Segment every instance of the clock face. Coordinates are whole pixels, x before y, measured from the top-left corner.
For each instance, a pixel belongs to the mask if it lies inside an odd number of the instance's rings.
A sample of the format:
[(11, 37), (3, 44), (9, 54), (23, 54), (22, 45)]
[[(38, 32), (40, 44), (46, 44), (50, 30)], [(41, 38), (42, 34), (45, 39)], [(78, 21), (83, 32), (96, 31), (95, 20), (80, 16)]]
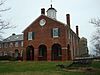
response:
[(46, 20), (45, 19), (41, 19), (40, 22), (39, 22), (41, 26), (44, 26), (46, 24)]

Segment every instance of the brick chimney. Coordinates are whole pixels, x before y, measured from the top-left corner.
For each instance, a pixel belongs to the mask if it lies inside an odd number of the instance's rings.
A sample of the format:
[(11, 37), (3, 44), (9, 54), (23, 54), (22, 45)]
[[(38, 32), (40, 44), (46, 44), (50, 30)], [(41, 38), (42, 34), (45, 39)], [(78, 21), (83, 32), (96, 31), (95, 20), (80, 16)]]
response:
[(42, 8), (41, 10), (41, 14), (45, 15), (45, 8)]
[(79, 30), (77, 25), (76, 28), (76, 35), (79, 36)]
[(67, 26), (68, 24), (70, 28), (70, 14), (66, 14), (67, 24)]

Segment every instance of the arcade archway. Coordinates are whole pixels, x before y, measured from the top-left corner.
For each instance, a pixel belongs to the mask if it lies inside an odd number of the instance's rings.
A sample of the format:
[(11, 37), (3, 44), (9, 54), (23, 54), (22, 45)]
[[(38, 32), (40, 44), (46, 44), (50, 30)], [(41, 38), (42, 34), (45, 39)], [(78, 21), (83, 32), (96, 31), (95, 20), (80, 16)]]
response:
[(32, 46), (28, 46), (26, 49), (26, 60), (34, 60), (34, 47)]
[(52, 61), (56, 61), (57, 59), (57, 61), (62, 60), (62, 52), (61, 45), (57, 44), (54, 44), (52, 47), (51, 55), (51, 59)]
[(39, 61), (46, 61), (47, 59), (47, 47), (44, 45), (40, 45), (39, 48), (39, 58), (38, 56)]

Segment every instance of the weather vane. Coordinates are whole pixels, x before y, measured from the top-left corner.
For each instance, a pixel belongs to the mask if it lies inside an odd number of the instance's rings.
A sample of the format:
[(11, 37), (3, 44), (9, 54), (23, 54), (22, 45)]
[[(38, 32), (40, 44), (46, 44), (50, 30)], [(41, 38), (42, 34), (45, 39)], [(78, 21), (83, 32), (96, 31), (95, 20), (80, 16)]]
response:
[(51, 0), (51, 4), (52, 2), (52, 0)]
[(51, 4), (52, 4), (52, 0), (51, 0)]

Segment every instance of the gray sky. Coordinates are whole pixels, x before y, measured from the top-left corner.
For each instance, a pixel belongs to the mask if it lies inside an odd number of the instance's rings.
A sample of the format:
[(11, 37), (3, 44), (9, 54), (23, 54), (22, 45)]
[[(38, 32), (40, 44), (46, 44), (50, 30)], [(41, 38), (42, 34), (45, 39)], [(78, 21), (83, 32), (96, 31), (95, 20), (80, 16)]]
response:
[[(91, 36), (94, 31), (94, 29), (93, 25), (89, 23), (89, 21), (91, 18), (95, 18), (100, 17), (100, 0), (52, 0), (53, 7), (57, 10), (57, 20), (62, 21), (60, 22), (66, 23), (66, 14), (68, 14), (68, 12), (71, 16), (71, 27), (75, 32), (75, 26), (78, 25), (79, 25), (79, 34), (81, 38), (82, 36), (87, 38), (88, 40), (89, 45), (88, 43), (89, 46), (90, 44), (90, 42)], [(7, 0), (3, 6), (3, 8), (11, 7), (11, 10), (8, 11), (4, 13), (1, 13), (3, 18), (4, 19), (10, 22), (12, 26), (13, 25), (17, 26), (16, 27), (15, 29), (6, 30), (5, 33), (4, 35), (3, 33), (3, 37), (5, 38), (9, 36), (13, 33), (19, 34), (22, 33), (23, 30), (39, 16), (40, 16), (41, 8), (45, 8), (46, 10), (50, 7), (51, 1), (51, 0)]]

